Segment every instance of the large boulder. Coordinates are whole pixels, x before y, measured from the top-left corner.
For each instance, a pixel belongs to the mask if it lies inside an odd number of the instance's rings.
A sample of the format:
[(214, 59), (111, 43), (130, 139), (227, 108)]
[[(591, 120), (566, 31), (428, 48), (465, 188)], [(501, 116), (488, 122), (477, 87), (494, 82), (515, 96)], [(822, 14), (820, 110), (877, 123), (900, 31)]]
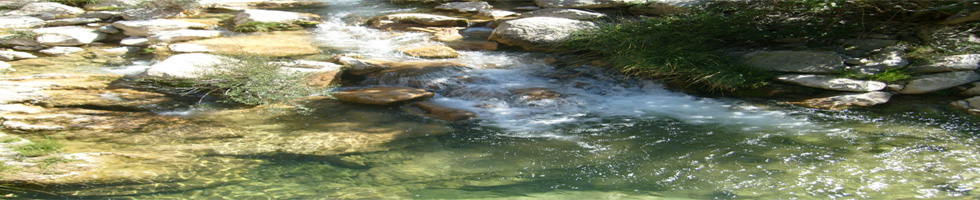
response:
[(552, 17), (572, 19), (579, 20), (588, 20), (602, 18), (607, 16), (601, 13), (587, 11), (575, 9), (553, 8), (547, 8), (545, 9), (537, 10), (524, 13), (521, 14), (522, 17)]
[(49, 15), (53, 15), (57, 18), (65, 18), (84, 13), (85, 10), (76, 7), (68, 6), (63, 4), (51, 2), (37, 2), (28, 4), (16, 10), (11, 11), (3, 14), (6, 15), (19, 15), (34, 16)]
[(469, 22), (468, 20), (461, 18), (430, 14), (412, 13), (400, 13), (396, 14), (392, 14), (376, 17), (367, 21), (368, 25), (373, 28), (383, 29), (400, 30), (412, 27), (464, 27), (468, 26)]
[(980, 80), (980, 75), (973, 71), (959, 71), (957, 72), (950, 72), (934, 74), (924, 75), (913, 78), (899, 93), (904, 94), (923, 94), (950, 88), (976, 81)]
[(147, 38), (151, 43), (159, 42), (170, 43), (179, 42), (202, 39), (213, 38), (218, 37), (222, 35), (221, 31), (211, 30), (189, 30), (185, 29), (183, 30), (163, 31), (153, 35)]
[(169, 78), (183, 79), (187, 79), (199, 77), (200, 72), (211, 69), (224, 63), (228, 63), (233, 61), (232, 59), (227, 57), (200, 53), (190, 53), (186, 54), (180, 54), (172, 56), (161, 62), (151, 65), (143, 75), (160, 78), (171, 79)]
[(37, 39), (38, 42), (45, 45), (58, 46), (75, 46), (89, 44), (105, 38), (104, 34), (96, 30), (77, 26), (67, 26), (65, 27), (55, 27), (35, 29), (33, 32), (38, 34)]
[(315, 23), (319, 23), (321, 18), (319, 15), (314, 14), (271, 10), (249, 9), (240, 11), (235, 17), (234, 20), (235, 27), (250, 22), (263, 22), (286, 23), (300, 22)]
[(850, 106), (871, 106), (888, 102), (892, 94), (887, 92), (876, 91), (874, 92), (850, 94), (837, 95), (821, 98), (809, 99), (802, 102), (794, 103), (795, 104), (808, 107), (833, 110), (839, 110), (848, 108)]
[(133, 36), (139, 36), (146, 37), (154, 35), (164, 31), (178, 30), (182, 29), (197, 28), (203, 29), (208, 26), (204, 24), (170, 19), (154, 19), (152, 20), (122, 21), (114, 22), (112, 25), (117, 28), (123, 30), (124, 35)]
[(492, 31), (489, 40), (509, 45), (519, 46), (528, 50), (545, 50), (550, 46), (566, 40), (571, 39), (573, 33), (584, 30), (597, 29), (597, 23), (569, 19), (549, 17), (531, 17), (504, 22)]
[(460, 12), (474, 12), (491, 9), (493, 6), (486, 2), (451, 2), (445, 3), (434, 8), (437, 10), (448, 10)]
[(741, 58), (743, 63), (750, 67), (771, 71), (784, 72), (807, 73), (834, 73), (845, 69), (842, 57), (832, 52), (806, 51), (757, 51), (746, 54)]
[(645, 3), (649, 0), (534, 0), (535, 4), (541, 7), (548, 8), (604, 8), (625, 7), (641, 3)]
[(962, 71), (975, 70), (980, 68), (980, 54), (966, 54), (962, 55), (955, 55), (942, 57), (931, 63), (926, 65), (920, 65), (909, 67), (908, 72), (921, 73), (948, 72), (953, 71)]
[(375, 105), (390, 105), (412, 101), (423, 100), (433, 97), (434, 93), (422, 89), (405, 87), (373, 87), (369, 88), (366, 88), (336, 92), (331, 95), (341, 101), (353, 103)]
[(810, 87), (832, 90), (858, 92), (878, 91), (885, 88), (887, 84), (883, 82), (876, 81), (856, 80), (854, 79), (840, 78), (827, 75), (804, 75), (791, 74), (787, 75), (781, 75), (776, 77), (777, 80), (785, 82)]
[(34, 28), (39, 27), (45, 24), (44, 20), (39, 18), (26, 16), (0, 16), (0, 29), (7, 29), (30, 28)]

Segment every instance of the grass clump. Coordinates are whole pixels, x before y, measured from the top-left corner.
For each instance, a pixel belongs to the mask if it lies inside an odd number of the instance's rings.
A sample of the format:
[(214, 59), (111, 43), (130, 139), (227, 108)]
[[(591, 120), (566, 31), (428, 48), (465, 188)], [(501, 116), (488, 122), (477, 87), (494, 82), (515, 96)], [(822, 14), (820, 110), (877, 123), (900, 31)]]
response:
[(8, 33), (12, 34), (8, 36), (9, 38), (14, 39), (36, 39), (38, 36), (38, 34), (30, 30), (25, 30), (18, 29), (14, 30), (9, 30)]
[(872, 75), (867, 79), (871, 80), (891, 83), (898, 82), (908, 80), (912, 78), (912, 74), (908, 72), (904, 69), (898, 68), (894, 68), (892, 69), (888, 69), (882, 72)]
[(297, 30), (302, 29), (306, 27), (313, 27), (317, 25), (317, 22), (302, 21), (297, 21), (289, 23), (266, 22), (250, 21), (235, 27), (234, 31), (239, 32), (247, 33), (252, 32), (267, 32), (274, 31)]
[(61, 152), (64, 146), (57, 141), (53, 139), (45, 138), (46, 139), (34, 140), (32, 144), (23, 145), (15, 147), (14, 150), (20, 154), (27, 157), (36, 157), (46, 155), (53, 153)]
[(211, 70), (204, 71), (200, 77), (190, 82), (190, 86), (196, 92), (203, 92), (207, 95), (216, 95), (222, 98), (221, 102), (251, 105), (263, 105), (283, 102), (320, 93), (327, 88), (311, 86), (307, 83), (311, 74), (285, 69), (284, 65), (269, 58), (254, 56), (245, 56), (234, 59), (215, 67)]

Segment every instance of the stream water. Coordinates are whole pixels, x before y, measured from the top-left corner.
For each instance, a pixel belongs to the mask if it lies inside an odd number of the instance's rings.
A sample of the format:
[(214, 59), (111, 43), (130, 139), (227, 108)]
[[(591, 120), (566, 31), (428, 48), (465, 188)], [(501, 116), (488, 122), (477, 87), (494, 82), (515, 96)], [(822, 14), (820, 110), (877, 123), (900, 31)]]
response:
[[(299, 154), (202, 154), (192, 170), (181, 170), (175, 178), (126, 184), (69, 186), (37, 188), (46, 192), (23, 194), (27, 198), (52, 198), (54, 194), (83, 198), (142, 199), (172, 198), (211, 199), (669, 199), (749, 198), (784, 199), (864, 198), (881, 199), (918, 198), (978, 198), (971, 192), (980, 185), (980, 149), (976, 145), (980, 122), (976, 117), (952, 112), (935, 103), (918, 103), (915, 98), (899, 99), (887, 105), (843, 111), (822, 111), (764, 101), (698, 97), (667, 90), (657, 82), (626, 80), (586, 67), (557, 67), (544, 64), (545, 53), (462, 51), (459, 58), (445, 60), (469, 64), (472, 68), (435, 74), (421, 79), (374, 79), (378, 85), (406, 85), (426, 88), (438, 92), (433, 102), (474, 112), (480, 118), (462, 123), (445, 123), (402, 113), (396, 109), (343, 105), (305, 115), (286, 116), (214, 117), (206, 111), (176, 112), (188, 118), (203, 118), (253, 134), (284, 135), (330, 128), (322, 124), (348, 123), (366, 129), (405, 129), (429, 136), (405, 138), (386, 144), (383, 150), (328, 156), (311, 156)], [(310, 11), (324, 16), (324, 23), (314, 30), (320, 44), (338, 53), (354, 53), (370, 59), (394, 61), (422, 60), (398, 53), (398, 48), (432, 43), (425, 34), (387, 32), (354, 25), (348, 20), (392, 13), (425, 10), (406, 5), (391, 5), (382, 0), (330, 0), (327, 9)], [(514, 90), (543, 88), (562, 95), (556, 99), (529, 99), (512, 96)], [(476, 27), (461, 31), (470, 38), (485, 37), (489, 28)]]

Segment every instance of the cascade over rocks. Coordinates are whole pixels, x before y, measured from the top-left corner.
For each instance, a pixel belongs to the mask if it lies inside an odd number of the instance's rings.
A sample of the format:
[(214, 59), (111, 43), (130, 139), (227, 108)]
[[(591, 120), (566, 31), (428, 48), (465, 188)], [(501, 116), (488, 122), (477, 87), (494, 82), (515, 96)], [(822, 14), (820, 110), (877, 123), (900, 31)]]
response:
[(570, 39), (574, 32), (598, 28), (597, 23), (569, 19), (549, 17), (533, 17), (507, 21), (498, 26), (490, 35), (489, 40), (509, 45), (520, 46), (527, 50), (545, 50), (551, 45)]
[(832, 52), (804, 51), (755, 51), (742, 56), (742, 61), (750, 67), (771, 71), (784, 72), (807, 73), (834, 73), (845, 69), (842, 57)]
[(777, 80), (804, 86), (832, 90), (843, 91), (862, 92), (877, 91), (885, 88), (887, 84), (879, 81), (868, 81), (843, 78), (839, 78), (827, 75), (781, 75), (776, 77)]
[(154, 35), (164, 31), (178, 30), (183, 29), (196, 28), (203, 29), (207, 27), (205, 24), (168, 19), (151, 19), (153, 20), (123, 21), (114, 22), (112, 25), (117, 28), (123, 30), (124, 35), (146, 37)]
[(973, 71), (960, 71), (956, 72), (949, 72), (924, 75), (913, 78), (899, 93), (902, 94), (923, 94), (950, 88), (976, 81), (980, 80), (980, 75)]
[(374, 105), (390, 105), (402, 103), (409, 101), (425, 100), (434, 96), (434, 93), (422, 89), (406, 87), (372, 87), (368, 88), (357, 89), (337, 92), (331, 95), (343, 102)]

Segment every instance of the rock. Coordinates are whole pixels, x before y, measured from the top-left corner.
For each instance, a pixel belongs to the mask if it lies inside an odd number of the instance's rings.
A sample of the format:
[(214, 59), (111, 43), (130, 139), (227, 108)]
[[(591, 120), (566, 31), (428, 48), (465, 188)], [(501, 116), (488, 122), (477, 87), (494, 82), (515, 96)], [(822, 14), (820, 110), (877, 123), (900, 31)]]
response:
[(775, 78), (780, 81), (804, 86), (831, 90), (844, 91), (859, 92), (878, 91), (884, 89), (887, 84), (883, 82), (859, 80), (843, 78), (839, 78), (827, 75), (801, 75), (792, 74), (788, 75), (780, 75)]
[(168, 45), (168, 49), (172, 52), (177, 53), (199, 53), (211, 52), (215, 51), (208, 48), (208, 47), (196, 44), (170, 44), (172, 45)]
[(116, 11), (90, 11), (85, 13), (78, 15), (78, 17), (83, 18), (96, 18), (104, 20), (114, 19), (117, 18), (121, 18), (122, 12)]
[(972, 33), (973, 29), (968, 26), (937, 26), (935, 27), (926, 27), (921, 29), (917, 32), (917, 36), (926, 44), (940, 48), (948, 51), (959, 52), (968, 52), (972, 49), (971, 45), (965, 45), (963, 44), (980, 43), (980, 37)]
[(521, 14), (514, 12), (503, 10), (498, 10), (488, 9), (486, 10), (481, 10), (473, 17), (481, 18), (485, 19), (498, 20), (511, 17), (516, 17), (521, 15)]
[(0, 51), (0, 61), (9, 61), (25, 59), (29, 59), (38, 58), (38, 57), (30, 53), (14, 51)]
[(0, 29), (9, 29), (30, 28), (34, 28), (39, 27), (45, 24), (44, 20), (39, 18), (26, 16), (0, 16)]
[(930, 73), (941, 72), (962, 71), (975, 70), (980, 68), (980, 54), (964, 54), (962, 55), (958, 55), (946, 56), (939, 58), (931, 63), (926, 65), (920, 65), (909, 67), (907, 71), (917, 73)]
[[(363, 70), (359, 73), (369, 72), (366, 78), (359, 84), (382, 85), (399, 85), (437, 90), (442, 89), (442, 84), (432, 81), (432, 79), (457, 76), (460, 74), (463, 69), (470, 67), (462, 63), (443, 61), (403, 62), (394, 62), (372, 61), (375, 64), (381, 64), (381, 68), (374, 71)], [(354, 75), (355, 70), (351, 69), (352, 75)]]
[(19, 51), (38, 51), (44, 49), (44, 46), (14, 46), (13, 49)]
[(397, 14), (392, 14), (376, 17), (367, 21), (370, 27), (379, 29), (402, 30), (412, 27), (428, 27), (432, 26), (439, 27), (465, 27), (469, 24), (468, 20), (460, 18), (437, 15), (416, 13), (401, 13)]
[(871, 106), (888, 102), (888, 101), (893, 94), (886, 92), (875, 91), (877, 92), (873, 92), (852, 94), (837, 95), (828, 97), (805, 100), (806, 101), (792, 104), (795, 104), (815, 108), (834, 110), (840, 110), (848, 108), (850, 106)]
[(11, 11), (3, 14), (8, 15), (23, 15), (27, 16), (46, 15), (53, 15), (57, 18), (64, 18), (84, 13), (85, 11), (80, 8), (69, 6), (63, 4), (51, 2), (37, 2), (28, 4), (16, 10)]
[(0, 61), (0, 74), (16, 71), (9, 63), (2, 61)]
[(405, 54), (411, 56), (423, 58), (454, 58), (459, 56), (458, 52), (452, 48), (442, 45), (435, 45), (431, 46), (426, 46), (405, 48), (399, 50)]
[(464, 38), (459, 32), (459, 28), (451, 27), (427, 27), (423, 28), (419, 27), (411, 27), (406, 30), (426, 32), (433, 34), (432, 40), (445, 42), (448, 41), (454, 41), (459, 40)]
[(88, 10), (105, 10), (108, 8), (128, 8), (137, 7), (144, 0), (100, 0), (96, 1), (93, 1), (85, 5), (84, 8)]
[(571, 19), (580, 20), (589, 20), (602, 18), (607, 16), (605, 14), (574, 9), (554, 8), (547, 8), (545, 9), (537, 10), (521, 14), (522, 17), (551, 17)]
[(105, 35), (95, 30), (83, 27), (73, 26), (68, 26), (64, 27), (55, 27), (35, 29), (33, 32), (38, 34), (37, 39), (38, 42), (45, 45), (58, 46), (75, 46), (89, 44), (105, 38)]
[(845, 69), (842, 57), (831, 52), (805, 51), (755, 51), (743, 56), (741, 60), (750, 67), (771, 71), (784, 72), (809, 73), (834, 73)]
[(343, 67), (334, 63), (302, 60), (293, 60), (295, 61), (283, 62), (277, 62), (286, 69), (290, 69), (299, 72), (310, 73), (309, 81), (308, 84), (312, 86), (325, 87), (335, 86), (339, 84), (340, 78), (343, 73)]
[(422, 115), (437, 119), (449, 121), (458, 121), (470, 119), (478, 117), (474, 113), (464, 110), (451, 108), (439, 105), (428, 101), (418, 102), (412, 103), (407, 105), (405, 111)]
[(282, 11), (251, 9), (240, 11), (234, 18), (234, 23), (236, 27), (249, 22), (263, 22), (286, 23), (300, 22), (315, 23), (319, 23), (321, 19), (320, 15), (306, 13), (302, 13)]
[(52, 26), (62, 26), (77, 25), (98, 22), (102, 21), (102, 19), (96, 18), (65, 18), (67, 19), (49, 20), (45, 22), (45, 26), (51, 27)]
[(226, 63), (233, 62), (233, 59), (227, 57), (200, 53), (190, 53), (186, 54), (182, 54), (174, 55), (161, 62), (151, 65), (143, 75), (148, 76), (169, 79), (175, 78), (178, 79), (189, 79), (198, 77), (202, 71), (205, 71), (222, 64)]
[(358, 76), (366, 75), (372, 73), (378, 72), (388, 67), (389, 64), (386, 62), (369, 60), (361, 59), (356, 58), (347, 56), (338, 56), (336, 59), (338, 63), (342, 64), (348, 68), (347, 73)]
[(30, 106), (22, 104), (3, 104), (5, 105), (0, 105), (0, 113), (8, 113), (29, 114), (34, 114), (42, 112), (43, 110), (42, 108), (35, 106)]
[(637, 5), (629, 7), (628, 12), (635, 15), (660, 16), (665, 16), (670, 15), (690, 12), (690, 9), (688, 7), (669, 4), (667, 3), (661, 3), (653, 3)]
[(389, 105), (411, 101), (423, 100), (433, 97), (434, 93), (422, 89), (405, 87), (370, 87), (372, 88), (367, 88), (343, 91), (333, 93), (332, 96), (343, 102), (374, 105)]
[(905, 47), (901, 46), (891, 46), (893, 47), (881, 48), (875, 51), (874, 52), (870, 59), (861, 66), (855, 68), (858, 73), (867, 74), (876, 74), (884, 71), (890, 69), (902, 68), (908, 66), (910, 62), (905, 57)]
[(519, 89), (511, 91), (515, 97), (519, 101), (526, 102), (546, 100), (558, 100), (563, 96), (559, 93), (551, 90), (547, 88), (526, 88), (524, 89)]
[(573, 33), (584, 30), (597, 29), (598, 25), (592, 22), (588, 22), (569, 19), (548, 17), (531, 17), (504, 22), (491, 33), (489, 40), (509, 45), (519, 46), (528, 50), (545, 50), (550, 46), (566, 40), (570, 39)]
[(957, 72), (949, 72), (934, 74), (924, 75), (913, 78), (899, 93), (902, 94), (923, 94), (950, 88), (976, 81), (980, 80), (980, 75), (972, 71), (959, 71)]
[(109, 34), (113, 34), (120, 33), (121, 31), (121, 30), (111, 25), (106, 25), (98, 28), (97, 31)]
[(968, 86), (961, 92), (960, 91), (959, 95), (964, 96), (980, 96), (980, 82), (975, 82), (973, 83), (972, 83)]
[(854, 49), (864, 51), (871, 51), (878, 50), (882, 48), (893, 46), (897, 44), (899, 40), (885, 39), (852, 39), (843, 41), (843, 44), (847, 46), (844, 48), (850, 49)]
[(39, 52), (44, 53), (50, 55), (64, 55), (85, 51), (84, 49), (77, 47), (51, 47), (53, 48), (44, 49)]
[(493, 51), (497, 50), (498, 46), (497, 42), (481, 41), (459, 41), (455, 42), (447, 42), (446, 45), (454, 49), (459, 50), (468, 50), (477, 51), (481, 50), (486, 51)]
[(534, 0), (535, 4), (541, 7), (548, 8), (603, 8), (626, 7), (632, 5), (643, 3), (646, 3), (646, 0)]
[(434, 8), (437, 10), (451, 10), (459, 12), (474, 12), (491, 9), (493, 7), (489, 3), (485, 2), (450, 2), (448, 3), (444, 3)]
[(41, 44), (37, 42), (36, 38), (31, 37), (27, 37), (12, 35), (6, 35), (8, 36), (4, 36), (0, 37), (0, 45), (9, 46), (40, 46)]
[(144, 37), (129, 37), (122, 39), (119, 43), (120, 45), (127, 46), (145, 46), (151, 44), (149, 39)]
[(146, 38), (152, 43), (162, 42), (167, 43), (180, 42), (194, 40), (219, 37), (222, 35), (222, 31), (212, 30), (189, 30), (185, 29), (183, 30), (163, 31)]
[(0, 8), (8, 8), (6, 9), (18, 8), (22, 7), (27, 4), (41, 1), (39, 0), (6, 0), (4, 1), (0, 1)]
[(952, 107), (961, 109), (969, 111), (971, 113), (976, 114), (980, 114), (980, 96), (970, 98), (966, 99), (952, 102), (950, 104)]
[(205, 28), (207, 25), (199, 23), (188, 22), (179, 20), (165, 19), (155, 19), (151, 20), (125, 21), (114, 22), (112, 25), (117, 28), (123, 30), (124, 35), (133, 36), (139, 36), (146, 37), (154, 35), (164, 31), (176, 30), (194, 28)]
[(219, 53), (230, 54), (244, 54), (281, 57), (318, 54), (320, 50), (313, 40), (310, 32), (305, 30), (299, 30), (297, 31), (277, 31), (273, 32), (214, 38), (184, 42), (178, 44), (194, 44), (206, 47)]

